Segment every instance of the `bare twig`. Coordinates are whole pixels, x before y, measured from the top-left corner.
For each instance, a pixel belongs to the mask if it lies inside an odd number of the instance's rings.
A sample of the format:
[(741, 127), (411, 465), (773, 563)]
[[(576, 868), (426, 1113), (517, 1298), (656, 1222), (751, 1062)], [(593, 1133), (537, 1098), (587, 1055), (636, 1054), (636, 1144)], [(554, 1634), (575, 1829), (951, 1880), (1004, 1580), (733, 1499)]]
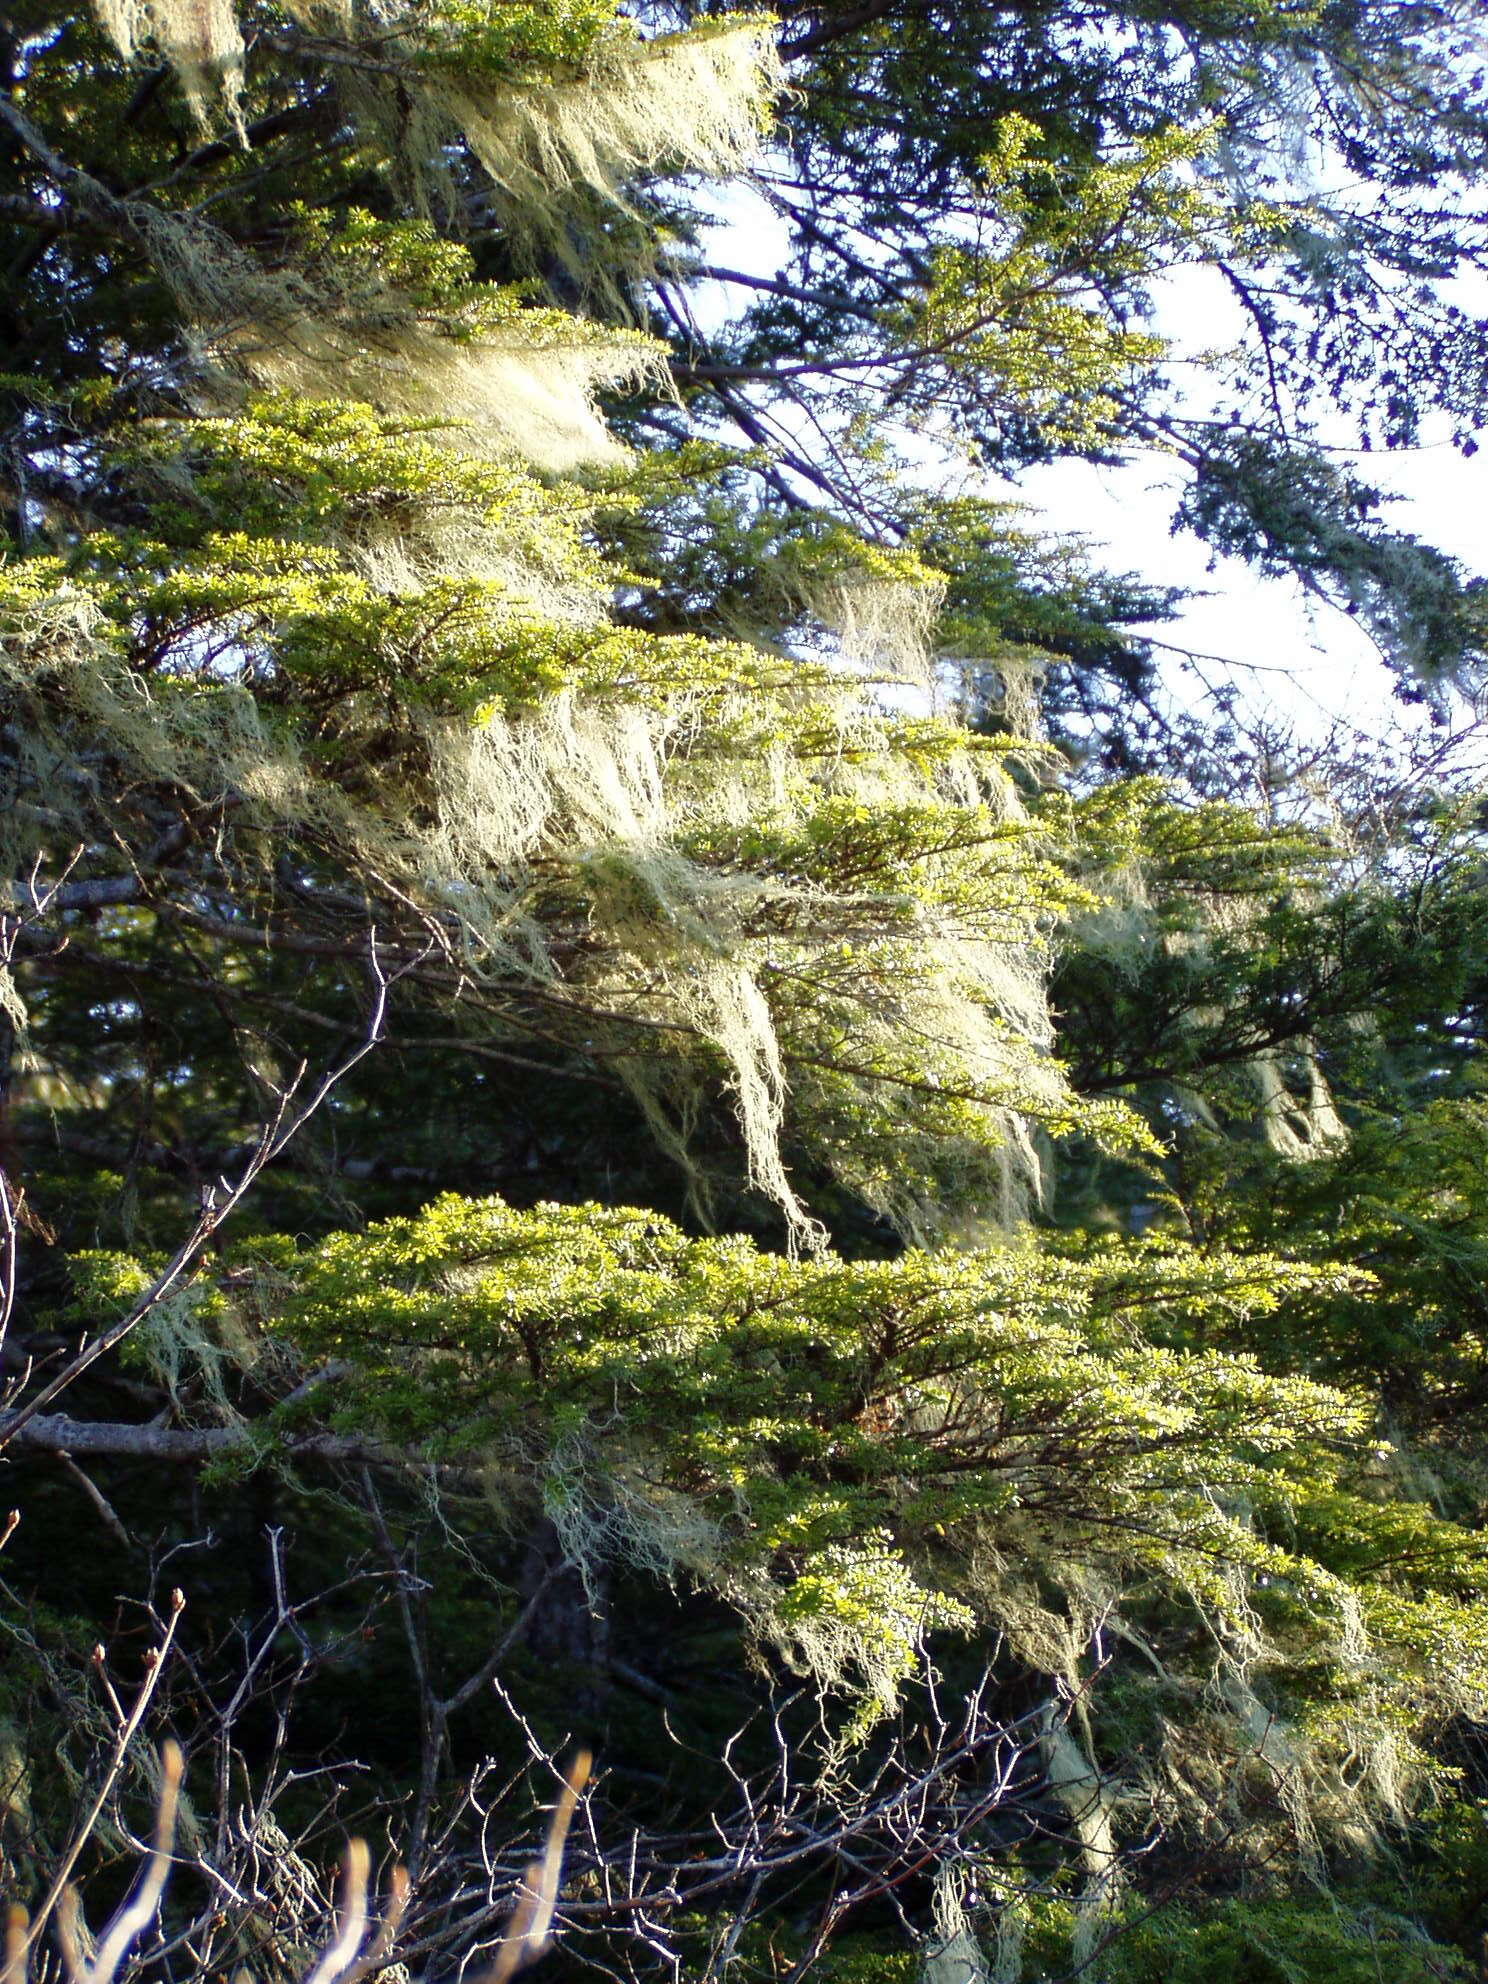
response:
[(306, 1978), (305, 1984), (334, 1984), (351, 1970), (361, 1949), (368, 1925), (367, 1901), (371, 1855), (364, 1840), (354, 1839), (348, 1842), (344, 1865), (342, 1895), (334, 1937)]
[(111, 1758), (96, 1796), (63, 1855), (46, 1894), (28, 1931), (27, 1948), (33, 1950), (68, 1885), (73, 1869), (95, 1827), (124, 1764), (130, 1746), (158, 1686), (185, 1601), (180, 1591), (172, 1593), (172, 1607), (160, 1645), (146, 1656), (146, 1672), (129, 1715), (116, 1740)]
[(0, 1166), (0, 1350), (3, 1350), (17, 1290), (19, 1263), (19, 1236), (18, 1201), (4, 1169)]
[(72, 1984), (111, 1984), (130, 1948), (156, 1916), (169, 1872), (184, 1759), (175, 1741), (166, 1741), (161, 1752), (161, 1787), (157, 1807), (155, 1833), (151, 1854), (137, 1886), (105, 1928), (92, 1963), (83, 1973), (72, 1972)]
[(389, 1879), (388, 1896), (378, 1930), (371, 1944), (354, 1965), (342, 1975), (341, 1984), (356, 1984), (386, 1964), (393, 1949), (413, 1891), (407, 1869), (399, 1864), (392, 1869)]
[(588, 1780), (592, 1760), (588, 1751), (579, 1751), (569, 1768), (548, 1829), (543, 1855), (526, 1871), (516, 1905), (484, 1984), (503, 1984), (544, 1954), (551, 1942), (551, 1927), (559, 1889), (565, 1843), (577, 1802)]
[(106, 1526), (127, 1552), (134, 1547), (133, 1540), (114, 1507), (92, 1479), (76, 1462), (69, 1451), (59, 1447), (56, 1456), (64, 1471), (82, 1491), (91, 1503)]
[(374, 932), (369, 943), (369, 960), (374, 988), (372, 1008), (363, 1035), (352, 1051), (326, 1071), (306, 1101), (296, 1109), (292, 1105), (307, 1072), (304, 1063), (282, 1091), (254, 1149), (235, 1182), (224, 1178), (204, 1192), (199, 1217), (169, 1262), (129, 1312), (85, 1345), (30, 1401), (0, 1422), (1, 1451), (56, 1397), (105, 1354), (112, 1350), (190, 1276), (215, 1233), (244, 1199), (261, 1172), (302, 1129), (334, 1089), (379, 1043), (385, 1031), (389, 994), (394, 983), (412, 969), (418, 960), (407, 960), (391, 975), (383, 969)]
[[(551, 1772), (558, 1793), (535, 1850), (525, 1815), (525, 1771), (490, 1763), (458, 1792), (425, 1853), (422, 1875), (394, 1867), (380, 1915), (371, 1900), (370, 1853), (358, 1840), (347, 1852), (333, 1927), (323, 1939), (310, 1932), (307, 1984), (362, 1984), (394, 1962), (441, 1975), (458, 1952), (461, 1973), (481, 1984), (509, 1984), (552, 1947), (560, 1912), (566, 1935), (593, 1935), (657, 1955), (675, 1954), (675, 1923), (701, 1906), (717, 1913), (710, 1977), (723, 1975), (751, 1924), (823, 1882), (797, 1979), (804, 1977), (844, 1923), (865, 1907), (890, 1910), (913, 1940), (915, 1900), (933, 1868), (962, 1852), (983, 1853), (991, 1825), (1006, 1844), (1065, 1836), (1067, 1817), (1051, 1805), (1040, 1746), (1047, 1732), (1047, 1705), (1008, 1722), (990, 1708), (991, 1673), (956, 1706), (943, 1702), (927, 1671), (924, 1696), (895, 1737), (845, 1760), (834, 1719), (819, 1701), (812, 1731), (797, 1726), (811, 1699), (799, 1690), (776, 1700), (711, 1762), (724, 1774), (707, 1819), (688, 1829), (653, 1831), (615, 1822), (586, 1791), (590, 1759), (581, 1755), (567, 1769), (492, 1677), (484, 1677), (514, 1714), (531, 1762)], [(167, 1976), (179, 1951), (194, 1974), (232, 1968), (243, 1920), (256, 1917), (282, 1955), (307, 1944), (306, 1925), (324, 1905), (316, 1871), (272, 1821), (275, 1797), (321, 1773), (278, 1769), (286, 1710), (280, 1705), (270, 1764), (248, 1806), (220, 1813), (214, 1848), (194, 1859), (211, 1899), (150, 1946), (150, 1967)], [(93, 1957), (75, 1890), (65, 1886), (52, 1905), (68, 1984), (113, 1984), (126, 1973), (128, 1948), (158, 1907), (165, 1829), (158, 1817), (154, 1856)], [(228, 1754), (234, 1715), (276, 1685), (264, 1664), (300, 1608), (289, 1602), (276, 1561), (274, 1609), (261, 1646), (249, 1645), (244, 1682), (226, 1711), (213, 1711), (218, 1749)], [(1026, 1890), (1024, 1880), (990, 1873), (993, 1906)], [(210, 1681), (185, 1654), (178, 1670), (210, 1704)], [(120, 1721), (117, 1757), (141, 1713), (139, 1701)], [(826, 1772), (813, 1768), (805, 1752), (813, 1746), (836, 1760)], [(311, 1653), (306, 1641), (287, 1686), (292, 1696)], [(773, 1760), (762, 1759), (751, 1726), (771, 1741)], [(0, 1984), (26, 1984), (22, 1962)], [(460, 1839), (473, 1820), (478, 1840)]]
[(440, 1766), (447, 1752), (449, 1721), (494, 1680), (506, 1658), (521, 1639), (557, 1573), (551, 1570), (527, 1597), (508, 1629), (495, 1643), (484, 1661), (446, 1697), (437, 1691), (424, 1622), (415, 1600), (419, 1590), (388, 1527), (369, 1470), (362, 1470), (363, 1504), (370, 1517), (381, 1553), (391, 1572), (408, 1655), (417, 1687), (420, 1724), (420, 1768), (407, 1849), (408, 1864), (416, 1877), (420, 1873), (428, 1838)]

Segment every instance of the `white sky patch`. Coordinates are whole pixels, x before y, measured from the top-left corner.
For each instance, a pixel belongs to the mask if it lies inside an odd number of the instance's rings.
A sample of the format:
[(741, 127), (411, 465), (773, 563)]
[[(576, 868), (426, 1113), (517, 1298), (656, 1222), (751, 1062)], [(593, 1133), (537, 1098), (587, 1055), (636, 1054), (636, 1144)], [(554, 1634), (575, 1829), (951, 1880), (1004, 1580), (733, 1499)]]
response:
[[(1362, 628), (1342, 610), (1313, 599), (1295, 580), (1262, 577), (1240, 559), (1214, 556), (1191, 532), (1173, 532), (1172, 519), (1187, 479), (1181, 465), (1153, 451), (1113, 469), (1071, 459), (1020, 471), (1016, 478), (981, 478), (975, 488), (1028, 507), (1030, 525), (1085, 539), (1093, 562), (1190, 595), (1170, 620), (1137, 629), (1168, 650), (1192, 652), (1192, 664), (1171, 653), (1165, 685), (1180, 701), (1198, 703), (1214, 690), (1231, 689), (1241, 723), (1293, 725), (1305, 737), (1341, 728), (1368, 742), (1430, 725), (1428, 714), (1395, 695), (1396, 677)], [(1340, 423), (1323, 423), (1319, 437), (1369, 485), (1394, 498), (1382, 511), (1387, 526), (1419, 536), (1478, 572), (1488, 569), (1488, 448), (1468, 458), (1452, 443), (1445, 416), (1427, 414), (1418, 447), (1369, 453), (1340, 447)], [(1186, 267), (1169, 273), (1159, 286), (1153, 329), (1171, 340), (1178, 365), (1193, 367), (1186, 410), (1207, 415), (1215, 395), (1200, 355), (1240, 344), (1247, 326), (1218, 271)], [(776, 275), (789, 258), (789, 228), (762, 194), (736, 182), (699, 200), (720, 222), (704, 243), (706, 261), (754, 275)], [(688, 301), (701, 330), (714, 332), (740, 308), (740, 286), (706, 280), (688, 288)], [(769, 415), (783, 436), (809, 455), (818, 437), (783, 404)]]

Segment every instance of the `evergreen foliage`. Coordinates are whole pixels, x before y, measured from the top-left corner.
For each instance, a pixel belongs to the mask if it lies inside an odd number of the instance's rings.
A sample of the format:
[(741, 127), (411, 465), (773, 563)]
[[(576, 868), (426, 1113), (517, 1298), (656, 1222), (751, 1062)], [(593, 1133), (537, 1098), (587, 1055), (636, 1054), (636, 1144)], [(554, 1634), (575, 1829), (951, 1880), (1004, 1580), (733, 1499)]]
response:
[[(25, 1905), (7, 1979), (303, 1975), (329, 1938), (331, 1870), (348, 1829), (407, 1866), (407, 1890), (355, 1975), (479, 1973), (514, 1918), (567, 1745), (592, 1743), (598, 1771), (568, 1842), (553, 1974), (702, 1979), (1406, 1979), (1469, 1976), (1485, 1927), (1483, 1723), (1488, 1719), (1484, 816), (1468, 775), (1288, 777), (1278, 756), (1258, 807), (1221, 722), (1159, 723), (1149, 627), (1174, 601), (988, 491), (981, 471), (1163, 448), (1190, 471), (1179, 520), (1358, 616), (1413, 697), (1445, 712), (1482, 682), (1483, 583), (1381, 519), (1379, 497), (1329, 453), (1330, 422), (1397, 445), (1436, 407), (1469, 445), (1483, 418), (1488, 340), (1452, 288), (1479, 267), (1487, 110), (1480, 26), (1464, 5), (1028, 7), (833, 0), (765, 12), (491, 0), (18, 0), (0, 31), (0, 971), (0, 1445), (21, 1512), (0, 1585), (0, 1863)], [(1181, 399), (1154, 305), (1172, 270), (1224, 278), (1254, 337), (1209, 361), (1214, 410)], [(86, 1934), (124, 1898), (170, 1776), (162, 1736), (187, 1746), (171, 1885), (128, 1944)], [(745, 175), (789, 232), (774, 276), (715, 265), (717, 187)]]

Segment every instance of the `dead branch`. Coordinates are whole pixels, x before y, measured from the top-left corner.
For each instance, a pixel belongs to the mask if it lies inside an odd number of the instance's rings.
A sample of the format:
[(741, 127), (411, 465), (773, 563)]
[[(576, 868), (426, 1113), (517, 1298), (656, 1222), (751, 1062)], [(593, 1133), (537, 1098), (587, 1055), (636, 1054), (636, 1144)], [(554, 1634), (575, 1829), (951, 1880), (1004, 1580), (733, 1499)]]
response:
[(126, 1315), (81, 1347), (66, 1365), (25, 1404), (0, 1421), (0, 1452), (10, 1445), (50, 1402), (96, 1362), (112, 1350), (192, 1274), (214, 1235), (247, 1196), (257, 1178), (314, 1116), (335, 1087), (372, 1052), (384, 1036), (391, 988), (413, 968), (417, 960), (406, 960), (390, 973), (382, 966), (375, 930), (369, 939), (369, 965), (373, 986), (372, 1006), (362, 1036), (353, 1049), (325, 1072), (307, 1099), (296, 1108), (295, 1101), (309, 1070), (304, 1062), (277, 1095), (275, 1105), (253, 1151), (235, 1181), (223, 1178), (203, 1193), (199, 1216), (167, 1265)]

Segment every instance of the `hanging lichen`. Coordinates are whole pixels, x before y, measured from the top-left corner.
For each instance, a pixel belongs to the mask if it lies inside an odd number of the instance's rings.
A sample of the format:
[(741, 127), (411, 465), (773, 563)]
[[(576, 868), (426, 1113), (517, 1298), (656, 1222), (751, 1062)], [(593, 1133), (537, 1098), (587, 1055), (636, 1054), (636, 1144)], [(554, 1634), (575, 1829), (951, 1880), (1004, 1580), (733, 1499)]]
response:
[[(757, 154), (781, 77), (770, 19), (723, 16), (678, 33), (641, 41), (627, 26), (602, 36), (587, 54), (576, 76), (539, 81), (482, 95), (471, 88), (469, 72), (457, 64), (431, 65), (425, 116), (432, 105), (460, 132), (493, 181), (504, 222), (530, 258), (554, 257), (580, 291), (614, 293), (616, 278), (643, 274), (653, 253), (643, 227), (619, 230), (631, 243), (631, 268), (615, 270), (616, 217), (633, 217), (625, 189), (643, 174), (734, 175)], [(602, 226), (606, 255), (590, 237)]]
[(933, 632), (945, 592), (945, 582), (937, 578), (900, 578), (847, 574), (808, 590), (808, 605), (825, 626), (845, 660), (870, 675), (905, 681), (923, 687), (931, 686), (934, 665)]
[(225, 113), (232, 122), (240, 123), (245, 49), (233, 0), (93, 0), (100, 24), (122, 56), (135, 61), (145, 47), (152, 46), (175, 73), (198, 124), (209, 129), (215, 112)]

